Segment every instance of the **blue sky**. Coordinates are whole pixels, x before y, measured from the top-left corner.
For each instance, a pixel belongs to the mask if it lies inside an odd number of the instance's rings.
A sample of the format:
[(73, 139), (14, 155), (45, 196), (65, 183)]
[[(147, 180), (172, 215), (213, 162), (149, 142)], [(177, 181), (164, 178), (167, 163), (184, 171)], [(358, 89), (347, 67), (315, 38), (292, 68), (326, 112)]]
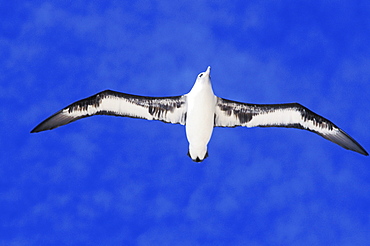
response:
[(209, 158), (199, 165), (187, 157), (187, 143), (184, 126), (135, 119), (99, 116), (81, 120), (55, 130), (34, 134), (28, 132), (41, 121), (68, 104), (106, 89), (149, 96), (173, 96), (188, 93), (197, 75), (211, 65), (213, 88), (218, 97), (252, 103), (271, 103), (298, 102), (329, 119), (348, 133), (369, 151), (370, 147), (370, 134), (368, 130), (370, 99), (370, 6), (369, 1), (212, 1), (111, 1), (1, 1), (0, 44), (1, 151), (0, 186), (0, 245), (364, 245), (370, 241), (370, 158), (341, 148), (312, 133), (294, 129), (258, 128), (216, 128), (209, 144)]

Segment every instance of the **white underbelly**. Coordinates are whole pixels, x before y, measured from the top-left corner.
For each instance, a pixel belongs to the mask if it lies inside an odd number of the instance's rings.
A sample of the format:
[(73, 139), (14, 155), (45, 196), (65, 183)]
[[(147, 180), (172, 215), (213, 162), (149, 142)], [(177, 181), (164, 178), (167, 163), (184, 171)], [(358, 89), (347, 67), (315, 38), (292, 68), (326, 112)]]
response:
[(216, 99), (214, 95), (206, 96), (202, 95), (195, 98), (189, 98), (188, 105), (186, 120), (186, 133), (189, 143), (193, 148), (197, 148), (206, 147), (211, 137), (213, 131), (214, 125), (214, 118)]

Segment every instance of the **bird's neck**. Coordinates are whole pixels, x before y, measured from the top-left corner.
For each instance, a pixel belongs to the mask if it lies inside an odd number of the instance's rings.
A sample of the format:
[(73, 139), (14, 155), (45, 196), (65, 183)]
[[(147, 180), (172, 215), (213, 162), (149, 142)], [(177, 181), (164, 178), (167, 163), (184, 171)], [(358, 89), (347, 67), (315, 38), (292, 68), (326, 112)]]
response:
[(196, 82), (189, 93), (190, 94), (195, 94), (193, 95), (200, 94), (212, 94), (213, 96), (213, 91), (211, 83), (211, 81), (207, 81), (201, 80), (203, 81), (196, 81)]

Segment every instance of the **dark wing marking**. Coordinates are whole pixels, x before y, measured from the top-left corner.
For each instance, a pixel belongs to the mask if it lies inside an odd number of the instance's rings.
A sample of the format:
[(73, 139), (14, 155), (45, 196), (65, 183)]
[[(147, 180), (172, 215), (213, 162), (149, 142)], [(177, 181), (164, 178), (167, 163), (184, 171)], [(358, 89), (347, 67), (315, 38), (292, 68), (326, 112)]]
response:
[(108, 115), (138, 118), (153, 120), (158, 120), (169, 123), (176, 123), (184, 125), (186, 117), (186, 95), (171, 97), (146, 97), (122, 93), (109, 90), (105, 90), (90, 97), (78, 101), (59, 111), (42, 122), (34, 128), (31, 132), (38, 132), (46, 130), (50, 130), (85, 117), (96, 115)]
[(284, 127), (308, 130), (317, 134), (337, 144), (346, 149), (354, 151), (364, 155), (368, 155), (365, 149), (351, 137), (330, 121), (319, 115), (313, 112), (307, 108), (297, 103), (277, 104), (252, 104), (242, 103), (225, 99), (219, 98), (218, 97), (215, 115), (215, 126), (224, 127), (246, 126), (247, 127)]

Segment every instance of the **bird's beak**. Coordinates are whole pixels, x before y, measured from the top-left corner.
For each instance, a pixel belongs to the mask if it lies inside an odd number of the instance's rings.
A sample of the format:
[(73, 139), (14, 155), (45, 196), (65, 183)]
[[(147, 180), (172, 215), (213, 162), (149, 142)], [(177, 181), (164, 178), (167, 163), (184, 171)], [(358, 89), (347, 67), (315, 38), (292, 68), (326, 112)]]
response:
[(209, 65), (206, 71), (205, 72), (205, 76), (206, 74), (209, 78), (210, 76), (210, 72), (211, 68)]

